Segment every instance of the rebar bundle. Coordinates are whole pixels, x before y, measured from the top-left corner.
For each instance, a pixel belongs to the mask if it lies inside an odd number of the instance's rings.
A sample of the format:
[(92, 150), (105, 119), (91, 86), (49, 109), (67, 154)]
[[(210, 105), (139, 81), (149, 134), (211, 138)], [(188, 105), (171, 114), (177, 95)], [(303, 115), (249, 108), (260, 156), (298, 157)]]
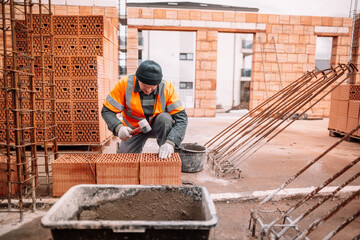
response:
[[(285, 210), (280, 210), (276, 204), (270, 204), (271, 200), (281, 191), (285, 189), (290, 184), (327, 154), (360, 128), (360, 124), (358, 126), (304, 167), (298, 172), (262, 201), (256, 208), (251, 210), (249, 227), (252, 231), (252, 235), (255, 236), (256, 230), (256, 226), (260, 227), (261, 238), (274, 239), (309, 239), (307, 236), (314, 231), (322, 224), (333, 216), (356, 198), (360, 196), (360, 188), (354, 191), (341, 202), (329, 210), (325, 205), (327, 201), (332, 199), (342, 190), (360, 177), (360, 172), (357, 170), (360, 165), (360, 156), (351, 162), (310, 192), (310, 193), (303, 197), (292, 206), (290, 206)], [(356, 206), (355, 213), (346, 219), (338, 226), (328, 233), (323, 239), (330, 239), (358, 217), (360, 214), (360, 205)], [(314, 204), (308, 203), (311, 199), (319, 195), (319, 192), (336, 180), (342, 183), (333, 189), (330, 193), (320, 199)], [(307, 225), (303, 221), (311, 216), (314, 217), (316, 211), (322, 207), (327, 212)], [(354, 175), (350, 174), (351, 169), (357, 171)], [(296, 213), (294, 212), (301, 207), (305, 208)], [(351, 177), (345, 176), (346, 172)]]
[(208, 158), (211, 162), (214, 170), (217, 176), (224, 176), (230, 173), (239, 172), (240, 174), (239, 165), (246, 160), (262, 147), (295, 121), (300, 118), (309, 110), (323, 99), (338, 86), (347, 80), (351, 74), (358, 71), (354, 64), (350, 63), (348, 64), (340, 64), (336, 67), (332, 67), (326, 70), (315, 72), (316, 71), (308, 72), (272, 96), (226, 128), (204, 145), (209, 148)]
[[(7, 197), (8, 205), (8, 211), (15, 212), (20, 212), (20, 221), (23, 217), (23, 198), (32, 197), (32, 209), (36, 210), (36, 191), (39, 186), (40, 171), (45, 174), (48, 193), (50, 188), (50, 172), (49, 168), (50, 154), (47, 149), (51, 142), (55, 154), (57, 150), (55, 131), (55, 99), (53, 69), (53, 40), (52, 28), (47, 19), (51, 19), (51, 1), (47, 1), (45, 6), (40, 0), (34, 3), (30, 0), (17, 1), (13, 0), (1, 0), (1, 21), (0, 26), (2, 38), (1, 45), (1, 56), (2, 66), (0, 74), (0, 182), (0, 197)], [(37, 147), (39, 145), (44, 146), (44, 159), (43, 170), (39, 170)], [(18, 199), (18, 210), (13, 208), (12, 199)], [(36, 9), (38, 13), (35, 18), (33, 13)], [(36, 37), (38, 45), (34, 46)]]

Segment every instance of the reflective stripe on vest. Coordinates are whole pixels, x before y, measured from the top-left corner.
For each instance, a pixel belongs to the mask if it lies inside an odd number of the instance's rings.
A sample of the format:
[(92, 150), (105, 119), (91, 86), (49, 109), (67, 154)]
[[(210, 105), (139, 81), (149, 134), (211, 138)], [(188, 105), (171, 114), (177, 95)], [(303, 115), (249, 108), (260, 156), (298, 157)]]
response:
[(176, 109), (177, 108), (181, 106), (182, 106), (182, 102), (179, 100), (166, 107), (166, 111), (169, 112)]
[(109, 94), (106, 98), (107, 101), (114, 107), (121, 112), (122, 110), (123, 112), (124, 107), (123, 105), (119, 103)]
[[(125, 97), (126, 103), (126, 108), (124, 109), (124, 113), (129, 117), (135, 119), (139, 121), (143, 120), (144, 118), (137, 117), (132, 114), (131, 111), (131, 107), (130, 109), (132, 95), (133, 91), (134, 83), (134, 74), (130, 74), (128, 78), (128, 80), (127, 84)], [(124, 122), (130, 127), (133, 128), (135, 128), (135, 126), (133, 126), (127, 121)], [(125, 121), (125, 118), (124, 119)]]
[[(126, 116), (135, 120), (140, 121), (144, 119), (145, 118), (138, 117), (133, 115), (131, 111), (131, 104), (132, 96), (134, 88), (134, 81), (135, 77), (134, 74), (130, 74), (128, 78), (126, 89), (125, 98), (126, 106), (123, 111)], [(164, 91), (165, 89), (165, 83), (166, 82), (162, 81), (159, 86), (160, 96), (160, 102), (162, 110), (162, 112), (164, 112), (166, 108), (166, 103)], [(125, 116), (123, 119), (127, 126), (131, 128), (135, 128), (135, 126), (134, 126), (126, 120)], [(148, 104), (152, 101), (155, 102), (158, 100), (149, 100), (144, 104)], [(148, 118), (150, 122), (154, 119), (155, 115)], [(158, 95), (154, 97), (158, 98)]]

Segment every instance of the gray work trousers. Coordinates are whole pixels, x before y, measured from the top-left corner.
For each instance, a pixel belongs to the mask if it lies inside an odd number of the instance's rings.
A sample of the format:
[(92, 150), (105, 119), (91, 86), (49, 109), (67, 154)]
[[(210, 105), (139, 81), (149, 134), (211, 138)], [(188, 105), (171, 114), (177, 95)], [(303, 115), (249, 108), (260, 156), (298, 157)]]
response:
[(170, 114), (165, 112), (156, 116), (154, 120), (151, 125), (152, 130), (148, 134), (141, 133), (134, 135), (126, 141), (122, 141), (118, 150), (117, 149), (117, 153), (141, 153), (144, 145), (149, 138), (156, 138), (159, 146), (163, 145), (167, 139), (167, 137), (173, 125), (173, 120)]

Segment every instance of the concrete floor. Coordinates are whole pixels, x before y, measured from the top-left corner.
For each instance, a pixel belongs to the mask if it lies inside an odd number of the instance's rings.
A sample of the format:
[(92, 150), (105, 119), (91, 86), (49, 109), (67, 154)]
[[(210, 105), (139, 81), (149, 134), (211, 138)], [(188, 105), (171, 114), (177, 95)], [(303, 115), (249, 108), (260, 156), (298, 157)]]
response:
[[(196, 173), (182, 173), (182, 181), (207, 187), (210, 193), (249, 192), (275, 189), (300, 170), (309, 162), (313, 160), (341, 138), (330, 137), (327, 128), (329, 119), (325, 118), (322, 120), (300, 120), (296, 121), (251, 157), (240, 165), (241, 172), (240, 179), (236, 179), (232, 176), (216, 177), (214, 171), (210, 169), (209, 165), (205, 163), (203, 171)], [(344, 142), (331, 151), (317, 163), (309, 169), (295, 181), (288, 186), (292, 188), (302, 188), (306, 187), (317, 186), (325, 180), (355, 159), (360, 156), (360, 142)], [(209, 140), (226, 127), (235, 121), (240, 117), (239, 113), (218, 113), (216, 118), (189, 118), (189, 123), (183, 143), (191, 143), (196, 142), (202, 146)], [(150, 139), (145, 145), (143, 152), (158, 152), (159, 147), (154, 139)], [(115, 137), (110, 141), (110, 146), (105, 146), (104, 153), (115, 153), (116, 148), (116, 144), (119, 140)], [(356, 164), (349, 172), (346, 176), (353, 175), (360, 170), (360, 164)], [(360, 180), (352, 182), (352, 185), (360, 186)], [(331, 186), (338, 185), (339, 181), (335, 181)]]
[[(250, 194), (256, 191), (263, 191), (276, 189), (308, 163), (318, 156), (341, 138), (330, 137), (327, 129), (328, 119), (321, 120), (301, 120), (294, 122), (291, 126), (262, 148), (240, 166), (242, 172), (239, 179), (234, 179), (231, 175), (222, 178), (216, 177), (214, 171), (205, 163), (203, 171), (196, 173), (182, 173), (182, 183), (205, 186), (213, 196), (228, 193), (241, 193)], [(360, 156), (360, 142), (343, 142), (335, 149), (328, 153), (325, 157), (290, 184), (288, 188), (305, 188), (313, 186), (318, 186), (324, 181), (356, 158)], [(220, 218), (218, 226), (214, 230), (210, 239), (238, 239), (239, 235), (246, 239), (252, 239), (246, 226), (249, 218), (249, 208), (254, 207), (258, 203), (254, 201), (239, 205), (225, 200), (225, 204), (216, 203)], [(197, 143), (203, 145), (215, 135), (241, 116), (237, 113), (227, 114), (223, 113), (214, 118), (189, 118), (189, 123), (185, 138), (183, 143)], [(0, 235), (5, 234), (0, 239), (29, 239), (19, 237), (19, 234), (25, 237), (24, 233), (13, 231), (17, 235), (10, 238), (5, 233), (15, 229), (20, 229), (21, 224), (18, 223), (17, 213), (0, 213)], [(360, 170), (359, 162), (346, 175), (329, 186), (336, 186)], [(115, 153), (118, 138), (114, 136), (104, 149), (103, 153)], [(34, 215), (29, 211), (26, 215), (27, 220), (42, 229), (39, 224), (39, 218), (34, 222), (34, 218), (44, 215), (44, 211), (38, 211)], [(144, 152), (159, 152), (155, 139), (151, 139), (145, 145)], [(237, 211), (243, 213), (234, 220), (231, 214)], [(360, 186), (360, 180), (352, 182), (352, 186)], [(77, 149), (76, 152), (87, 152), (89, 148)], [(43, 235), (46, 239), (50, 232), (46, 230)], [(33, 227), (21, 228), (30, 231)], [(278, 204), (289, 204), (286, 201)], [(68, 149), (64, 153), (72, 152)]]

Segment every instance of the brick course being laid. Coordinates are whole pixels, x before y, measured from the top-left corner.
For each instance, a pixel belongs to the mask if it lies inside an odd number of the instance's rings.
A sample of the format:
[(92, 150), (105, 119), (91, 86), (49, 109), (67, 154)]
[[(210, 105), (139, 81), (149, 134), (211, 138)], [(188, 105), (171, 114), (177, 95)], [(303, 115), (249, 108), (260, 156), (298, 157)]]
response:
[(139, 184), (139, 170), (140, 154), (102, 154), (100, 158), (96, 161), (96, 165), (97, 183), (100, 184)]
[(51, 163), (52, 170), (53, 190), (53, 196), (61, 196), (68, 190), (72, 187), (79, 184), (95, 184), (95, 179), (91, 168), (91, 166), (95, 174), (95, 161), (99, 158), (99, 154), (64, 154), (57, 159)]
[[(195, 107), (187, 110), (188, 116), (203, 117), (214, 117), (216, 114), (217, 46), (219, 32), (240, 33), (253, 33), (253, 48), (251, 80), (250, 110), (266, 99), (265, 88), (260, 89), (256, 87), (264, 83), (264, 76), (262, 68), (261, 49), (262, 43), (264, 51), (267, 83), (269, 96), (275, 94), (280, 88), (280, 77), (278, 73), (274, 44), (275, 42), (284, 87), (299, 78), (307, 71), (315, 70), (315, 61), (316, 41), (317, 37), (333, 37), (331, 64), (345, 63), (349, 62), (352, 25), (352, 18), (300, 16), (249, 13), (230, 11), (192, 10), (178, 9), (161, 9), (128, 7), (128, 43), (132, 42), (128, 47), (134, 53), (138, 51), (137, 39), (138, 30), (159, 30), (192, 31), (196, 32), (195, 87)], [(329, 116), (330, 98), (326, 98), (318, 105), (312, 108), (312, 115), (317, 116)], [(133, 54), (127, 59), (128, 73), (135, 72), (138, 65), (137, 54)], [(210, 99), (204, 92), (212, 96)], [(358, 26), (356, 32), (360, 31)]]
[(178, 153), (174, 153), (170, 158), (166, 159), (162, 159), (158, 157), (158, 154), (154, 153), (142, 153), (140, 160), (140, 184), (145, 185), (154, 185), (152, 184), (159, 185), (165, 184), (176, 185), (181, 185), (181, 160)]
[[(61, 196), (72, 187), (79, 184), (117, 184), (170, 185), (181, 185), (181, 160), (178, 153), (174, 153), (169, 159), (159, 159), (158, 154), (148, 153), (131, 153), (129, 154), (65, 154), (55, 160), (52, 164), (53, 194), (56, 197)], [(91, 166), (95, 174), (96, 182), (91, 168)]]

